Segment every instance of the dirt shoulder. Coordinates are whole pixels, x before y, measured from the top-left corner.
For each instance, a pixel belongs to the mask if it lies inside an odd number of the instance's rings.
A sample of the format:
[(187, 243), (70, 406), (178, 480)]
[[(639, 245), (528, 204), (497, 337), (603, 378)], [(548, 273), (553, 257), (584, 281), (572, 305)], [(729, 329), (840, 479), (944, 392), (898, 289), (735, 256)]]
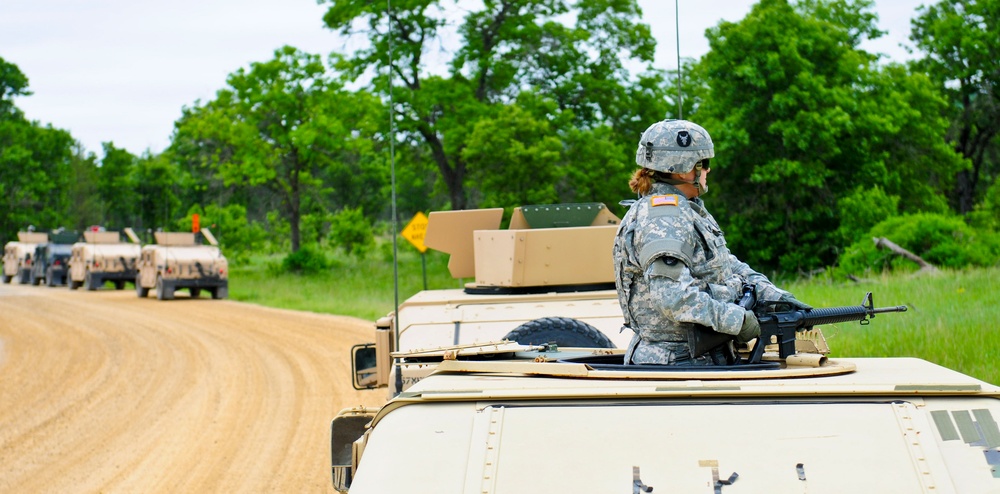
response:
[(237, 302), (182, 298), (171, 301), (137, 298), (134, 291), (87, 291), (17, 285), (0, 285), (0, 480), (0, 492), (334, 492), (330, 485), (329, 422), (340, 408), (361, 405), (378, 406), (385, 398), (384, 390), (358, 392), (350, 386), (349, 347), (371, 339), (372, 322), (359, 319), (271, 309)]

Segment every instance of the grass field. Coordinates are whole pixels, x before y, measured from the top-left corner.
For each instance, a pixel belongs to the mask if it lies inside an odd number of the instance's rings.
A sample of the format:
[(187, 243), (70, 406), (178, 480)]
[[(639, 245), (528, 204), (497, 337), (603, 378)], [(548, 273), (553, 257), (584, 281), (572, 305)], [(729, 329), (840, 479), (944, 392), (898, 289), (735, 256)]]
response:
[[(867, 327), (852, 323), (822, 326), (823, 331), (832, 350), (831, 357), (843, 356), (864, 357), (905, 356), (919, 357), (968, 374), (988, 382), (1000, 384), (1000, 334), (997, 330), (997, 321), (1000, 316), (1000, 268), (960, 271), (943, 271), (936, 274), (900, 274), (876, 276), (856, 282), (834, 282), (824, 278), (796, 281), (784, 286), (802, 300), (816, 307), (859, 305), (867, 291), (873, 292), (876, 307), (908, 305), (908, 312), (877, 315)], [(278, 272), (273, 268), (281, 259), (258, 258), (248, 266), (232, 268), (230, 294), (233, 299), (274, 307), (353, 316), (374, 321), (393, 310), (396, 297), (393, 287), (394, 272), (390, 256), (383, 254), (361, 259), (340, 258), (329, 272), (306, 276)], [(422, 256), (410, 248), (400, 248), (398, 301), (403, 301), (424, 287)], [(469, 280), (452, 280), (447, 271), (447, 256), (430, 250), (425, 257), (428, 289), (457, 288)]]

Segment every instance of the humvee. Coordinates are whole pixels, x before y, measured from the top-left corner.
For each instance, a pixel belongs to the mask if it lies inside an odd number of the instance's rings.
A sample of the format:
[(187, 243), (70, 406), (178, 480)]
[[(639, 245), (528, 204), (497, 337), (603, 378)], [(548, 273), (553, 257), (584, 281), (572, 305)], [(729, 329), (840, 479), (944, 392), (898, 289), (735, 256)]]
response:
[[(503, 208), (430, 212), (424, 242), (427, 247), (450, 254), (449, 271), (455, 279), (474, 279), (462, 288), (421, 291), (403, 302), (399, 308), (376, 322), (378, 336), (391, 343), (391, 351), (413, 351), (450, 345), (468, 345), (505, 339), (527, 344), (554, 343), (561, 346), (604, 348), (624, 347), (632, 335), (621, 333), (623, 321), (615, 289), (611, 250), (619, 219), (601, 203), (575, 203), (515, 207), (508, 229), (500, 229)], [(388, 363), (388, 352), (380, 357)]]
[[(788, 492), (801, 493), (890, 492), (960, 493), (1000, 491), (1000, 387), (917, 358), (830, 358), (830, 350), (819, 328), (810, 327), (781, 338), (770, 336), (741, 350), (740, 364), (724, 366), (623, 365), (623, 349), (564, 348), (553, 345), (527, 345), (506, 341), (391, 354), (393, 370), (378, 369), (377, 348), (353, 348), (354, 382), (389, 387), (408, 373), (428, 373), (378, 409), (360, 407), (342, 410), (331, 424), (332, 481), (336, 490), (356, 494), (391, 492), (447, 493), (650, 492)], [(873, 309), (870, 294), (860, 307), (820, 309), (828, 320), (865, 320), (879, 312), (902, 311), (906, 308)], [(776, 311), (775, 326), (795, 324)]]
[(48, 242), (48, 234), (43, 232), (31, 232), (23, 231), (18, 233), (18, 240), (9, 242), (5, 245), (3, 261), (3, 273), (2, 278), (4, 283), (9, 283), (14, 279), (23, 284), (29, 283), (30, 279), (32, 260), (37, 244)]
[[(141, 298), (146, 297), (152, 288), (158, 300), (173, 299), (177, 289), (187, 289), (191, 297), (199, 297), (202, 290), (207, 290), (213, 299), (225, 299), (228, 295), (228, 263), (218, 246), (218, 242), (208, 229), (202, 228), (199, 233), (181, 232), (155, 232), (156, 244), (143, 245), (138, 262), (138, 271), (135, 281), (137, 295)], [(203, 245), (200, 239), (205, 239), (210, 245)]]
[(81, 287), (87, 290), (95, 290), (103, 286), (108, 282), (112, 282), (116, 290), (123, 290), (126, 282), (134, 282), (137, 274), (136, 264), (141, 247), (141, 242), (131, 228), (125, 228), (123, 232), (129, 242), (122, 241), (122, 234), (116, 231), (84, 231), (84, 241), (75, 243), (71, 251), (68, 285), (72, 291)]
[(46, 243), (41, 243), (36, 246), (30, 273), (30, 283), (37, 286), (44, 281), (47, 286), (65, 285), (67, 280), (68, 264), (73, 243), (79, 238), (79, 233), (74, 231), (66, 231), (61, 229), (51, 232)]

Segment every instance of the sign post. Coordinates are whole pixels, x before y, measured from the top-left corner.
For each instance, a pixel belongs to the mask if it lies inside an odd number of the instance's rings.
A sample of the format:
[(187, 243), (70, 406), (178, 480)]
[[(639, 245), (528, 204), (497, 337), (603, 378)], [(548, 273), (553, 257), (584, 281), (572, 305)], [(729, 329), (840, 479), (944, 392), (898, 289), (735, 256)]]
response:
[(401, 232), (401, 235), (420, 251), (422, 263), (423, 283), (423, 289), (427, 291), (426, 252), (427, 248), (424, 242), (428, 221), (428, 217), (421, 212), (417, 212), (414, 216)]

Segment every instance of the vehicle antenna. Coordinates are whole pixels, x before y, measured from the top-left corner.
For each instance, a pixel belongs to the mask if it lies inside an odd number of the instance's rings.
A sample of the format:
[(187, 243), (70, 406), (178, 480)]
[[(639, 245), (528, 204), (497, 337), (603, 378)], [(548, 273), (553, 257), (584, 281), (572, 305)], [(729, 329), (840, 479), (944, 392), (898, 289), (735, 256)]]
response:
[(675, 24), (677, 60), (678, 65), (677, 80), (677, 84), (678, 96), (677, 101), (678, 119), (683, 119), (682, 108), (682, 91), (681, 87), (682, 77), (682, 70), (680, 52), (679, 20), (679, 9), (678, 0), (675, 0)]
[[(389, 107), (389, 134), (388, 134), (390, 154), (391, 188), (391, 207), (393, 239), (393, 273), (394, 313), (398, 328), (399, 302), (398, 261), (398, 247), (397, 236), (398, 229), (396, 183), (394, 152), (394, 119), (392, 57), (393, 53), (392, 32), (391, 0), (387, 0), (388, 48), (388, 62), (387, 66)], [(398, 333), (396, 331), (396, 340), (393, 348), (399, 348)]]

